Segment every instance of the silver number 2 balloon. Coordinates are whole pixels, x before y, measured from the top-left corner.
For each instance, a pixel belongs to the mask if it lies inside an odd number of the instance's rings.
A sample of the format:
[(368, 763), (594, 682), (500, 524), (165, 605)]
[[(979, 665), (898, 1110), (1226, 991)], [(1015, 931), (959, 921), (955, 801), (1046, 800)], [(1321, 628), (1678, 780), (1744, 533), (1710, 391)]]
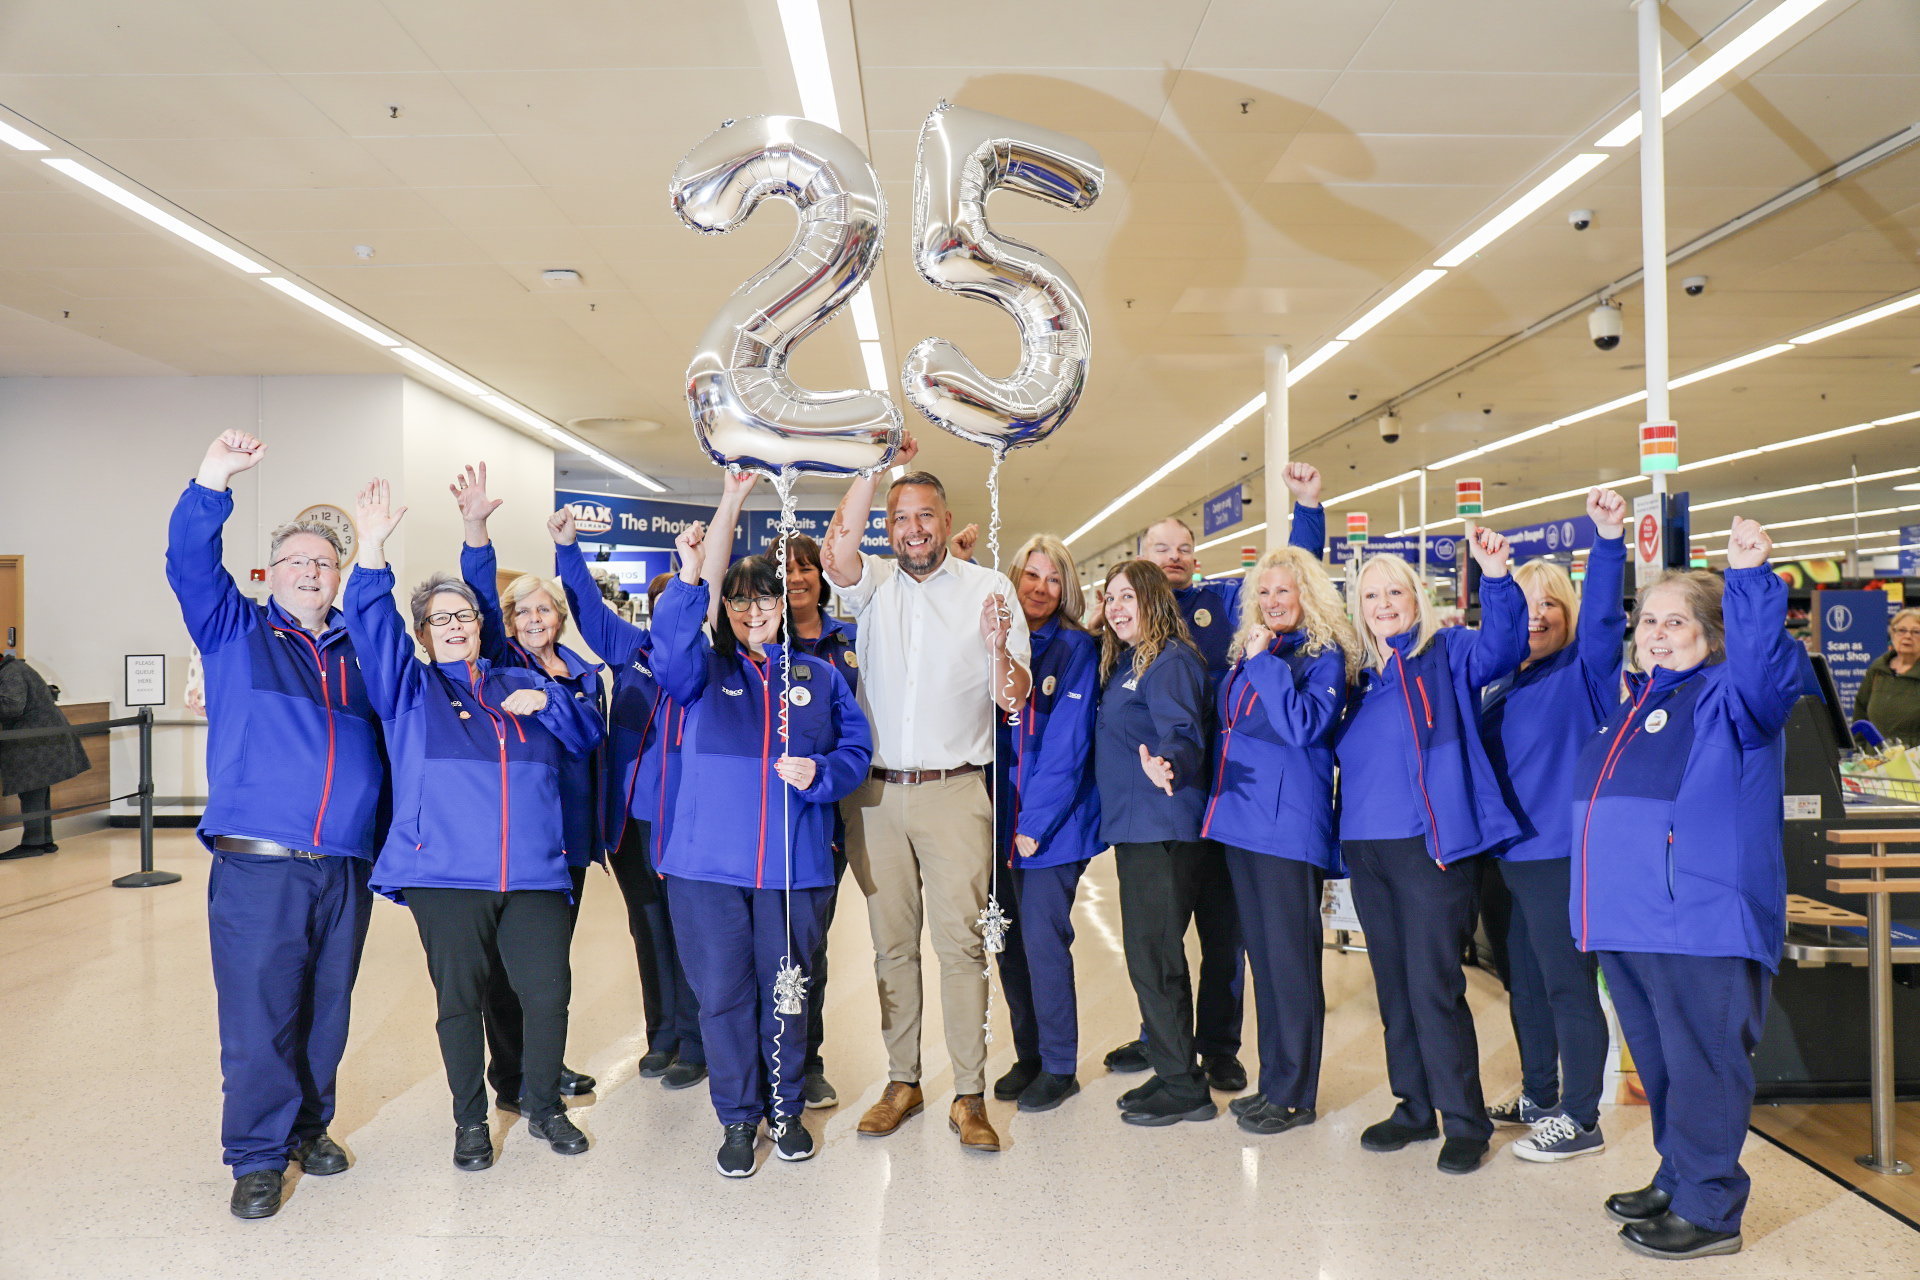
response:
[(877, 177), (868, 160), (849, 139), (825, 125), (797, 116), (762, 116), (725, 124), (694, 147), (677, 166), (668, 191), (675, 211), (688, 225), (705, 234), (722, 234), (742, 224), (768, 196), (789, 200), (800, 214), (798, 232), (786, 252), (738, 288), (709, 325), (687, 372), (687, 397), (697, 436), (710, 457), (722, 465), (765, 472), (870, 473), (887, 464), (899, 442), (901, 416), (888, 395), (864, 390), (818, 393), (796, 386), (786, 370), (792, 346), (832, 318), (866, 282), (880, 253), (885, 208)]
[(992, 447), (997, 454), (1044, 439), (1070, 415), (1085, 385), (1090, 352), (1089, 315), (1073, 277), (1048, 254), (992, 231), (985, 213), (988, 197), (1002, 188), (1070, 209), (1087, 209), (1099, 196), (1105, 176), (1097, 153), (1085, 143), (1053, 131), (943, 102), (929, 113), (921, 129), (915, 179), (914, 260), (923, 278), (939, 289), (995, 303), (1011, 314), (1020, 329), (1021, 359), (1011, 378), (988, 377), (950, 341), (928, 337), (910, 351), (901, 374), (908, 399), (931, 421), (959, 437)]

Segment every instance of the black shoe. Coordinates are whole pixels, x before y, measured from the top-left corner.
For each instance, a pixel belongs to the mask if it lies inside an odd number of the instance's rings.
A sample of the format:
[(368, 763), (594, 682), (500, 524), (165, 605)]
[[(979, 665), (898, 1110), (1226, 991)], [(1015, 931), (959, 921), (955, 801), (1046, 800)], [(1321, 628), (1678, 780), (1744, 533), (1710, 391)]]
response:
[(349, 1166), (347, 1155), (331, 1138), (327, 1133), (323, 1132), (296, 1144), (290, 1154), (292, 1161), (300, 1164), (304, 1173), (313, 1176), (327, 1176), (345, 1171)]
[(265, 1169), (251, 1172), (237, 1179), (230, 1199), (230, 1209), (234, 1216), (244, 1219), (255, 1219), (271, 1217), (281, 1208), (284, 1171), (279, 1169)]
[(1108, 1071), (1119, 1073), (1133, 1073), (1147, 1070), (1150, 1066), (1143, 1041), (1137, 1039), (1119, 1046), (1112, 1050), (1104, 1057), (1103, 1064)]
[(751, 1177), (755, 1171), (755, 1153), (759, 1125), (758, 1121), (746, 1121), (725, 1126), (722, 1144), (716, 1157), (716, 1166), (721, 1175), (733, 1178)]
[(1041, 1072), (1041, 1063), (1037, 1060), (1020, 1060), (1015, 1063), (1012, 1068), (994, 1083), (993, 1092), (996, 1099), (1002, 1101), (1012, 1101), (1018, 1098)]
[[(58, 852), (58, 844), (46, 843), (44, 844), (21, 844), (10, 850), (0, 854), (0, 860), (14, 860), (40, 856)], [(239, 1215), (242, 1216), (270, 1216), (271, 1210), (265, 1214)], [(237, 1207), (234, 1212), (240, 1213)]]
[(821, 1069), (807, 1071), (803, 1079), (802, 1096), (806, 1109), (822, 1109), (836, 1106), (838, 1101), (837, 1093)]
[(1123, 1111), (1133, 1108), (1164, 1088), (1164, 1082), (1156, 1075), (1140, 1086), (1125, 1091), (1116, 1098), (1116, 1105)]
[(496, 1095), (496, 1108), (501, 1111), (516, 1115), (521, 1114), (521, 1106), (517, 1098), (510, 1098), (505, 1095)]
[(707, 1079), (708, 1069), (704, 1062), (690, 1062), (683, 1059), (677, 1059), (661, 1074), (661, 1082), (664, 1087), (676, 1090), (689, 1088)]
[(1655, 1258), (1682, 1260), (1739, 1252), (1744, 1245), (1740, 1232), (1716, 1232), (1696, 1225), (1669, 1210), (1657, 1217), (1623, 1226), (1619, 1233), (1623, 1243), (1636, 1252)]
[(1232, 1054), (1206, 1055), (1201, 1062), (1202, 1071), (1206, 1074), (1210, 1087), (1221, 1092), (1234, 1093), (1244, 1092), (1248, 1087), (1248, 1076), (1242, 1063)]
[(1228, 1104), (1229, 1111), (1237, 1117), (1251, 1114), (1263, 1110), (1270, 1105), (1264, 1094), (1254, 1093), (1232, 1099)]
[(558, 1084), (558, 1093), (564, 1096), (579, 1096), (593, 1093), (598, 1085), (594, 1077), (562, 1067)]
[(1424, 1128), (1405, 1126), (1390, 1118), (1364, 1129), (1360, 1143), (1367, 1151), (1388, 1152), (1400, 1150), (1411, 1142), (1431, 1140), (1440, 1136), (1437, 1120)]
[(1615, 1194), (1606, 1198), (1605, 1209), (1608, 1217), (1617, 1222), (1627, 1224), (1652, 1220), (1666, 1213), (1671, 1203), (1671, 1197), (1668, 1192), (1651, 1184), (1638, 1190)]
[(1028, 1112), (1041, 1112), (1054, 1109), (1081, 1090), (1076, 1075), (1040, 1071), (1018, 1096), (1017, 1103), (1018, 1110)]
[(1271, 1104), (1266, 1105), (1240, 1114), (1237, 1122), (1239, 1128), (1247, 1132), (1264, 1135), (1276, 1134), (1316, 1122), (1317, 1114), (1313, 1108), (1289, 1108)]
[(778, 1121), (772, 1126), (776, 1157), (784, 1161), (795, 1162), (811, 1159), (817, 1153), (814, 1139), (797, 1114)]
[(467, 1171), (477, 1171), (487, 1169), (493, 1164), (495, 1156), (488, 1123), (483, 1122), (475, 1125), (457, 1126), (453, 1160), (457, 1168)]
[(639, 1059), (636, 1073), (643, 1078), (657, 1078), (666, 1072), (674, 1060), (674, 1054), (661, 1050), (651, 1050)]
[(1436, 1166), (1440, 1171), (1453, 1174), (1463, 1174), (1473, 1172), (1479, 1168), (1489, 1149), (1488, 1140), (1462, 1137), (1449, 1137), (1444, 1141)]
[(571, 1120), (566, 1111), (562, 1110), (542, 1119), (527, 1119), (527, 1129), (530, 1134), (549, 1143), (555, 1154), (573, 1155), (585, 1152), (589, 1146), (589, 1140)]
[(1218, 1108), (1202, 1084), (1197, 1092), (1185, 1090), (1178, 1091), (1164, 1086), (1144, 1100), (1124, 1110), (1121, 1116), (1124, 1123), (1149, 1127), (1163, 1127), (1183, 1121), (1207, 1121), (1217, 1117)]

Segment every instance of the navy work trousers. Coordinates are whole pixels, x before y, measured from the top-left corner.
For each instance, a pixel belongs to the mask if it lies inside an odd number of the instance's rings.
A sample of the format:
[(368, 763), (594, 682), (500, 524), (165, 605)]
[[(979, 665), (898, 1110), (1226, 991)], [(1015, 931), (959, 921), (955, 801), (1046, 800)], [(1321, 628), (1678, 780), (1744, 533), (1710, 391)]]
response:
[(1001, 883), (1011, 886), (1009, 909), (1014, 923), (998, 961), (1018, 1061), (1039, 1061), (1044, 1071), (1062, 1075), (1075, 1075), (1078, 1060), (1077, 999), (1070, 947), (1075, 937), (1071, 914), (1078, 881), (1089, 863), (1084, 860), (1053, 866), (1010, 870), (1001, 877)]
[(675, 940), (667, 897), (668, 883), (657, 874), (651, 823), (630, 819), (609, 862), (624, 899), (640, 977), (644, 1020), (649, 1050), (667, 1053), (693, 1064), (706, 1062), (700, 1031), (698, 1001), (686, 975)]
[(1524, 1091), (1534, 1103), (1550, 1108), (1557, 1105), (1584, 1128), (1596, 1125), (1609, 1035), (1596, 981), (1597, 957), (1576, 948), (1569, 923), (1570, 857), (1497, 863), (1511, 900), (1506, 936), (1510, 994), (1510, 1014), (1521, 1058)]
[(1241, 934), (1251, 967), (1257, 1016), (1256, 1038), (1260, 1063), (1258, 1086), (1262, 1095), (1273, 1105), (1302, 1109), (1315, 1108), (1321, 1061), (1325, 1008), (1322, 974), (1323, 933), (1321, 903), (1325, 872), (1309, 862), (1227, 846), (1225, 851), (1241, 921)]

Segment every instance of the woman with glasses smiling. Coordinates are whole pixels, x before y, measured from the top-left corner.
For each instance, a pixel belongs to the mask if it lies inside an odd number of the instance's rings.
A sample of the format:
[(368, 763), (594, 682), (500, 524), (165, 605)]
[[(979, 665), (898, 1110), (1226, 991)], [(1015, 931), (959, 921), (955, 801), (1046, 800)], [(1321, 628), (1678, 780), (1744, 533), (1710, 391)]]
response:
[[(406, 511), (391, 507), (388, 482), (374, 479), (357, 497), (357, 566), (345, 590), (345, 613), (374, 709), (382, 721), (393, 782), (393, 821), (372, 876), (373, 889), (410, 908), (421, 937), (437, 999), (439, 1044), (454, 1099), (456, 1167), (483, 1170), (494, 1161), (485, 1094), (482, 1009), (495, 966), (503, 967), (523, 1012), (522, 1109), (529, 1131), (561, 1154), (584, 1153), (589, 1141), (568, 1118), (558, 1091), (568, 1016), (573, 887), (563, 846), (560, 779), (568, 760), (589, 754), (602, 740), (605, 726), (586, 697), (526, 668), (494, 665), (480, 654), (480, 611), (470, 587), (449, 575), (434, 574), (412, 593), (413, 634), (408, 635), (392, 597), (394, 578), (383, 545)], [(415, 641), (428, 652), (425, 662), (415, 656)]]
[(1889, 623), (1891, 648), (1870, 665), (1856, 694), (1853, 717), (1868, 720), (1886, 738), (1908, 744), (1920, 744), (1920, 608), (1902, 608)]

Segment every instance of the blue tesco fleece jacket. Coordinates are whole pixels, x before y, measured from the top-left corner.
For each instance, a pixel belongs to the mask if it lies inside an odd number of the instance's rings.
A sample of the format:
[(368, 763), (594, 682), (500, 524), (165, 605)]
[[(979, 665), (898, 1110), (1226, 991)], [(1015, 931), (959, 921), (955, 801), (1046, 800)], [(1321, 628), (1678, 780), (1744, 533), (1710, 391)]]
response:
[[(497, 667), (483, 657), (474, 663), (432, 663), (419, 658), (393, 597), (394, 573), (355, 567), (345, 590), (346, 622), (362, 657), (370, 699), (385, 729), (394, 779), (394, 820), (371, 879), (374, 889), (401, 903), (407, 888), (455, 888), (493, 891), (550, 890), (572, 895), (560, 801), (560, 776), (566, 757), (590, 753), (603, 736), (603, 725), (586, 697), (523, 668)], [(519, 689), (537, 689), (548, 695), (544, 708), (530, 717), (504, 712), (501, 701)]]
[[(482, 654), (497, 666), (526, 668), (587, 699), (604, 726), (609, 707), (601, 674), (603, 668), (564, 645), (556, 645), (557, 654), (568, 671), (564, 677), (551, 677), (536, 657), (506, 633), (497, 586), (497, 560), (492, 544), (477, 548), (462, 543), (460, 558), (462, 578), (478, 597), (482, 619)], [(607, 834), (602, 811), (607, 744), (604, 738), (589, 755), (568, 756), (562, 763), (560, 782), (566, 848), (570, 866), (579, 867), (604, 860), (620, 833)]]
[(845, 680), (826, 661), (796, 652), (791, 654), (786, 754), (812, 758), (817, 770), (811, 786), (797, 790), (783, 781), (773, 769), (781, 753), (782, 650), (770, 644), (759, 662), (741, 652), (722, 657), (704, 633), (709, 587), (674, 578), (660, 598), (655, 616), (653, 657), (660, 684), (687, 711), (673, 815), (659, 868), (662, 874), (754, 888), (822, 888), (834, 884), (832, 845), (834, 803), (854, 791), (868, 776), (872, 743), (868, 724)]
[(1570, 857), (1571, 853), (1570, 805), (1573, 798), (1575, 765), (1584, 743), (1619, 705), (1625, 612), (1621, 601), (1625, 559), (1620, 540), (1599, 540), (1590, 556), (1574, 638), (1560, 651), (1486, 687), (1479, 719), (1482, 737), (1509, 804), (1523, 828), (1521, 834), (1497, 851), (1499, 858), (1518, 862)]
[[(1207, 580), (1174, 590), (1175, 599), (1195, 644), (1206, 664), (1211, 691), (1216, 689), (1231, 665), (1228, 659), (1232, 639), (1239, 626), (1241, 594), (1245, 575)], [(1288, 544), (1306, 550), (1317, 558), (1324, 558), (1325, 536), (1325, 508), (1293, 505)]]
[[(1133, 671), (1131, 646), (1120, 653), (1103, 687), (1095, 725), (1095, 766), (1101, 811), (1100, 839), (1108, 844), (1198, 840), (1207, 792), (1206, 764), (1208, 683), (1204, 660), (1192, 645), (1171, 639), (1138, 677)], [(1167, 795), (1149, 780), (1140, 764), (1140, 746), (1174, 766), (1173, 795)]]
[[(1020, 869), (1037, 869), (1088, 860), (1106, 848), (1100, 837), (1100, 803), (1094, 768), (1094, 720), (1099, 701), (1098, 642), (1087, 632), (1062, 625), (1057, 615), (1030, 632), (1032, 689), (1015, 726), (999, 714), (995, 793), (1003, 864)], [(1031, 857), (1018, 857), (1014, 836), (1027, 834), (1039, 845)]]
[(197, 832), (209, 848), (216, 834), (266, 840), (304, 851), (372, 860), (381, 848), (387, 821), (387, 769), (381, 733), (352, 637), (332, 609), (323, 633), (314, 637), (274, 601), (264, 605), (245, 597), (223, 565), (222, 527), (234, 508), (233, 495), (190, 482), (171, 513), (165, 571), (203, 665), (207, 702), (209, 799)]
[(1482, 625), (1477, 629), (1451, 627), (1440, 630), (1423, 652), (1413, 655), (1417, 631), (1390, 637), (1391, 657), (1384, 671), (1365, 668), (1334, 741), (1340, 771), (1339, 830), (1341, 840), (1420, 837), (1441, 867), (1515, 839), (1523, 830), (1506, 799), (1483, 742), (1478, 723), (1481, 688), (1512, 673), (1527, 656), (1527, 606), (1521, 588), (1508, 575), (1481, 580)]
[(1337, 646), (1312, 655), (1301, 652), (1307, 636), (1299, 631), (1278, 635), (1265, 650), (1240, 659), (1222, 682), (1218, 696), (1214, 775), (1203, 828), (1205, 837), (1246, 850), (1308, 862), (1338, 877), (1346, 874), (1334, 829), (1334, 735), (1346, 702), (1345, 655)]
[(1679, 671), (1662, 668), (1627, 675), (1628, 697), (1585, 743), (1579, 758), (1571, 807), (1573, 868), (1570, 923), (1581, 950), (1743, 957), (1778, 972), (1785, 927), (1785, 881), (1783, 852), (1784, 726), (1803, 689), (1805, 653), (1785, 630), (1788, 587), (1767, 565), (1726, 571), (1723, 601), (1726, 660)]

